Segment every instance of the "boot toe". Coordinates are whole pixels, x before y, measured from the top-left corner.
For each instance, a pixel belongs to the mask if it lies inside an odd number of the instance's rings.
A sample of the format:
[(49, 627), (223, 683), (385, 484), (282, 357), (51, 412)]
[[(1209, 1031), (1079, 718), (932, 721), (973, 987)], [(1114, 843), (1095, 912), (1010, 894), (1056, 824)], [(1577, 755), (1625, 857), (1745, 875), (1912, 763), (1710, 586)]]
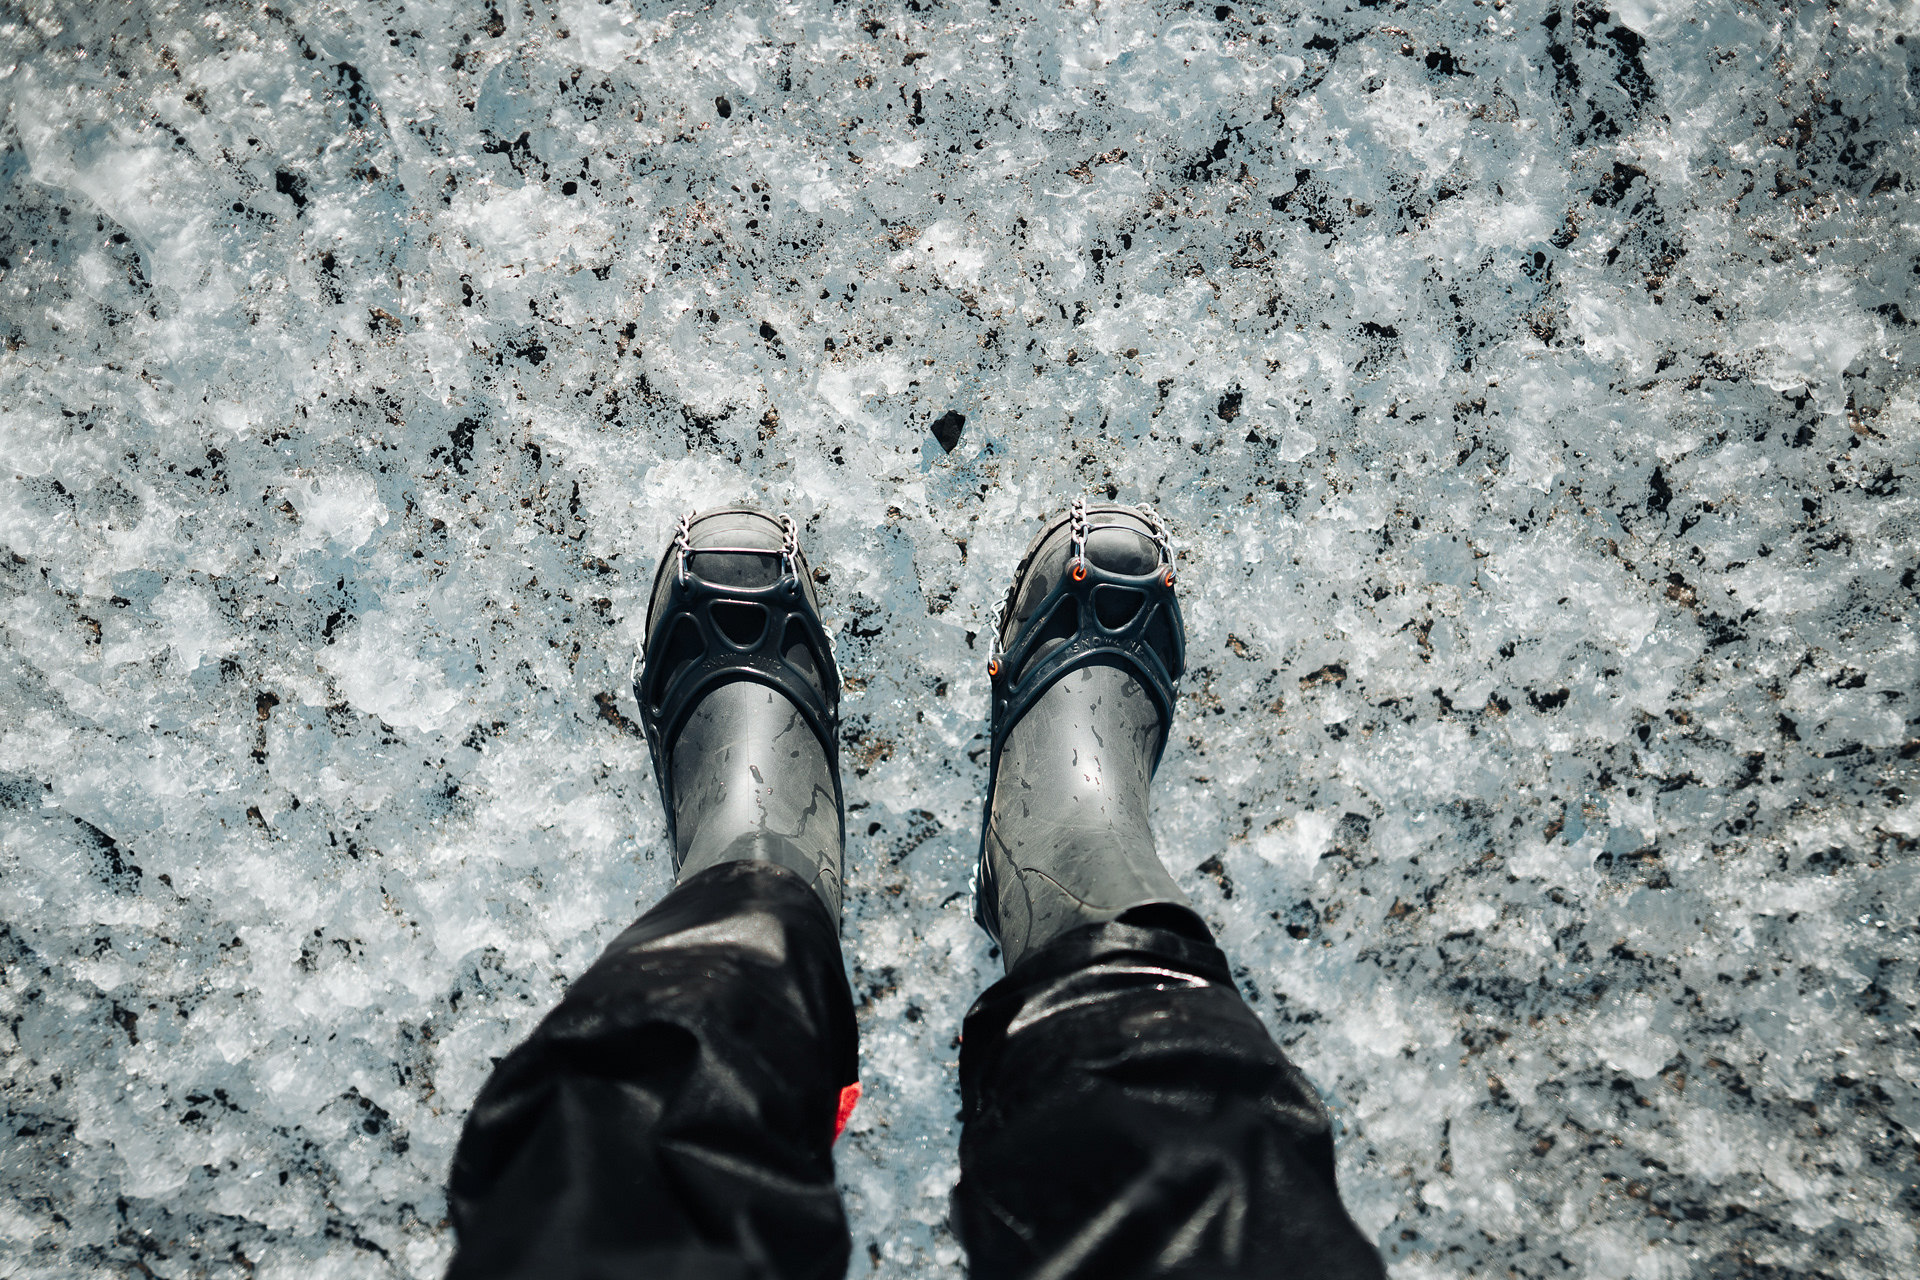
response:
[[(1086, 558), (1095, 566), (1113, 573), (1135, 576), (1151, 573), (1161, 562), (1160, 547), (1146, 521), (1128, 507), (1089, 507), (1090, 528), (1085, 547)], [(1005, 635), (1016, 634), (1057, 583), (1068, 573), (1073, 555), (1071, 522), (1065, 520), (1045, 530), (1026, 559), (1024, 570), (1016, 580), (1013, 605), (1005, 629)]]

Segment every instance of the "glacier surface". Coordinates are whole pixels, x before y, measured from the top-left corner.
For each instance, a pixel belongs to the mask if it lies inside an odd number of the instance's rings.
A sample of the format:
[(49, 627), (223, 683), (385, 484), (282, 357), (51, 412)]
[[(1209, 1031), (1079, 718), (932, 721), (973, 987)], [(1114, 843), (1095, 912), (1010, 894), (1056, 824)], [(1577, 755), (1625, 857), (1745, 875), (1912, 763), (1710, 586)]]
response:
[(464, 1111), (488, 1072), (671, 875), (628, 678), (655, 556), (686, 508), (748, 499), (800, 520), (845, 670), (851, 892), (844, 944), (860, 1007), (866, 1095), (838, 1152), (860, 1276), (959, 1277), (965, 1265), (944, 1219), (955, 1166), (959, 1018), (998, 969), (965, 898), (984, 778), (984, 622), (1038, 517), (1081, 492), (1156, 503), (1179, 541), (1192, 661), (1155, 804), (1164, 857), (1220, 934), (1247, 997), (1328, 1099), (1345, 1196), (1400, 1280), (1491, 1274), (1607, 1280), (1920, 1274), (1920, 898), (1915, 607), (1920, 17), (1909, 3), (1495, 0), (1448, 4), (928, 0), (893, 3), (22, 0), (0, 14), (0, 1276), (435, 1276), (450, 1253), (442, 1183)]

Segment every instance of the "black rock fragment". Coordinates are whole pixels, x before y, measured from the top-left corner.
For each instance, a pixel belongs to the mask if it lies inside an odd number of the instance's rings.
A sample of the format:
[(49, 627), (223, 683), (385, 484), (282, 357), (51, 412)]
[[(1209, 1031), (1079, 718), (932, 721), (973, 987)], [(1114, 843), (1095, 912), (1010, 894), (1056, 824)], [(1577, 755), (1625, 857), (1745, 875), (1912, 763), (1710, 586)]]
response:
[(934, 421), (930, 430), (944, 451), (949, 453), (956, 447), (966, 422), (966, 415), (955, 410), (949, 410)]

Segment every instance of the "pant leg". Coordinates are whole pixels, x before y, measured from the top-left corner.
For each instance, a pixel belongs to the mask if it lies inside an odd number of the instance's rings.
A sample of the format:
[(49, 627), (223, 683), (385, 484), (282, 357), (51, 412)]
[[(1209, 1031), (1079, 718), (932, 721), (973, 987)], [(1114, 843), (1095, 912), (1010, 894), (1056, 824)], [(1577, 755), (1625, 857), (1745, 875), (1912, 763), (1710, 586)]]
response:
[(836, 1190), (831, 1155), (840, 1091), (856, 1078), (856, 1030), (835, 924), (813, 890), (796, 874), (768, 863), (732, 862), (692, 876), (617, 938), (524, 1044), (499, 1064), (469, 1114), (453, 1163), (448, 1201), (459, 1244), (447, 1280), (505, 1277), (570, 1280), (842, 1277), (852, 1245)]
[(1385, 1277), (1381, 1261), (1338, 1200), (1329, 1120), (1309, 1082), (1286, 1058), (1238, 994), (1219, 948), (1170, 929), (1112, 923), (1078, 929), (1033, 954), (980, 998), (966, 1017), (960, 1068), (963, 1097), (962, 1178), (954, 1193), (953, 1222), (969, 1254), (972, 1280), (1219, 1276), (1304, 1277), (1333, 1280)]

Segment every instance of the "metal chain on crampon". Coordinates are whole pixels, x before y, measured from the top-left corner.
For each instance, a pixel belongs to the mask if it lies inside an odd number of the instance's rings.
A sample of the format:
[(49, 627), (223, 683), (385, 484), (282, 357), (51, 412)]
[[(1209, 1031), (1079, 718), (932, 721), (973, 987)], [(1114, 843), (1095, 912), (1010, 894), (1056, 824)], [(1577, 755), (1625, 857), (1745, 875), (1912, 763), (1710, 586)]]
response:
[(1075, 581), (1085, 580), (1086, 573), (1085, 548), (1088, 534), (1086, 500), (1084, 495), (1073, 499), (1070, 510), (1071, 534), (1074, 550), (1071, 574)]
[(1168, 585), (1172, 584), (1175, 567), (1175, 554), (1169, 529), (1164, 521), (1152, 506), (1142, 503), (1137, 509), (1148, 524), (1152, 532), (1152, 536), (1166, 565), (1166, 581)]
[(783, 531), (783, 541), (781, 551), (783, 562), (783, 572), (790, 578), (798, 579), (798, 532), (796, 523), (790, 515), (783, 512), (779, 517)]
[(1007, 601), (1004, 596), (993, 605), (989, 621), (988, 669), (990, 677), (999, 675), (1001, 651), (1001, 634)]
[(684, 585), (688, 579), (688, 557), (692, 550), (690, 524), (696, 512), (694, 508), (680, 515), (676, 529), (674, 544), (677, 555), (677, 580)]

